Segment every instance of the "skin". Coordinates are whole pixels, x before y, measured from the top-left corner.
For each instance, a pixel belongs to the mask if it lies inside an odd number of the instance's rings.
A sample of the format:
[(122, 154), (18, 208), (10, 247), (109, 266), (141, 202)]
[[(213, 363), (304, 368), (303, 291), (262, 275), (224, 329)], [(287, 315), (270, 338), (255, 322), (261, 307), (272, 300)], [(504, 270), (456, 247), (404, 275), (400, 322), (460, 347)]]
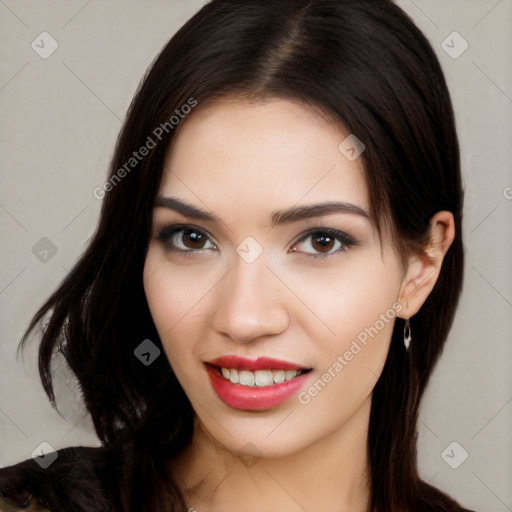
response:
[[(217, 220), (200, 220), (161, 206), (154, 208), (153, 232), (144, 268), (144, 286), (150, 310), (168, 358), (195, 411), (196, 419), (191, 443), (169, 465), (169, 472), (181, 489), (188, 505), (201, 512), (281, 510), (365, 511), (368, 503), (366, 442), (372, 390), (382, 370), (389, 347), (394, 317), (366, 344), (306, 405), (293, 396), (269, 411), (241, 411), (225, 405), (212, 390), (203, 362), (225, 355), (278, 358), (312, 368), (303, 390), (308, 389), (347, 351), (360, 333), (393, 307), (400, 318), (411, 318), (419, 309), (435, 284), (444, 255), (454, 237), (453, 218), (449, 212), (440, 212), (431, 219), (433, 238), (426, 252), (430, 258), (412, 254), (404, 263), (386, 232), (380, 239), (372, 220), (351, 212), (335, 212), (272, 226), (272, 213), (325, 202), (347, 202), (369, 212), (370, 206), (361, 157), (351, 162), (337, 148), (348, 134), (342, 126), (326, 119), (311, 108), (283, 99), (249, 103), (231, 97), (196, 111), (183, 125), (168, 154), (159, 195), (176, 198), (215, 216)], [(198, 250), (182, 232), (171, 238), (182, 250), (172, 250), (172, 243), (154, 239), (169, 224), (185, 224), (197, 227), (213, 239)], [(312, 228), (341, 230), (356, 241), (356, 245), (320, 244), (303, 234)], [(250, 236), (263, 251), (251, 264), (241, 258), (235, 249)]]

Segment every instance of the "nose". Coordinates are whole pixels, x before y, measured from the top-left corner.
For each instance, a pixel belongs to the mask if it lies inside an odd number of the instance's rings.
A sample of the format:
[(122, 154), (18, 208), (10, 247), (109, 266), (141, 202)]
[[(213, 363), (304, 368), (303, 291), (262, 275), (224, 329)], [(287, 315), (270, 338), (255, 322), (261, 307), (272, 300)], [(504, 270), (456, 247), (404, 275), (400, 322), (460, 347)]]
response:
[(288, 328), (290, 321), (290, 316), (284, 301), (286, 296), (283, 292), (282, 285), (279, 281), (267, 267), (263, 257), (249, 265), (239, 257), (233, 268), (223, 281), (221, 288), (217, 289), (218, 308), (212, 318), (212, 328), (240, 343), (248, 343), (262, 337), (280, 334)]

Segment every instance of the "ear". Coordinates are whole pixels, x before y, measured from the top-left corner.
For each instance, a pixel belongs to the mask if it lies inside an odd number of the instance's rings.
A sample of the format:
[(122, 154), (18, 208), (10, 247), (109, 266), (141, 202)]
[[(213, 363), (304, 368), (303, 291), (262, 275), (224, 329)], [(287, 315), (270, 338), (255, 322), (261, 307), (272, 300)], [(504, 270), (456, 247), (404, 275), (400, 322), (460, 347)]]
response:
[(398, 301), (403, 307), (398, 317), (405, 319), (410, 318), (418, 312), (431, 292), (439, 276), (444, 257), (453, 241), (455, 234), (453, 214), (447, 211), (439, 211), (430, 220), (430, 241), (424, 252), (411, 254), (407, 259), (407, 265), (405, 275), (399, 293)]

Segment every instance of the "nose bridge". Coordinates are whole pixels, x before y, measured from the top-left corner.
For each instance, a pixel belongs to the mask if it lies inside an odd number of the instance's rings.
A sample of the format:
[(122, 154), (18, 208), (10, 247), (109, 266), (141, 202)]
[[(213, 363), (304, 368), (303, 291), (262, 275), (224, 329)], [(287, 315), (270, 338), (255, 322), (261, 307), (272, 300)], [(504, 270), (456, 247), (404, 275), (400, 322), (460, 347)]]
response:
[(263, 289), (269, 273), (265, 259), (263, 256), (251, 262), (247, 262), (240, 257), (237, 258), (234, 264), (234, 267), (231, 273), (231, 283), (233, 290), (239, 293), (244, 293), (251, 290), (253, 294)]
[[(245, 262), (242, 258), (238, 258), (231, 273), (231, 277), (227, 280), (224, 301), (224, 306), (232, 310), (232, 314), (239, 314), (243, 313), (248, 318), (258, 318), (271, 304), (269, 274), (270, 274), (263, 257), (251, 263)], [(273, 300), (278, 298), (274, 295)]]
[(237, 256), (234, 266), (223, 284), (216, 312), (214, 316), (213, 327), (217, 330), (240, 342), (248, 342), (262, 336), (281, 333), (289, 325), (289, 315), (285, 304), (282, 300), (282, 295), (276, 287), (275, 278), (267, 267), (266, 259), (262, 257), (249, 263), (242, 258)]

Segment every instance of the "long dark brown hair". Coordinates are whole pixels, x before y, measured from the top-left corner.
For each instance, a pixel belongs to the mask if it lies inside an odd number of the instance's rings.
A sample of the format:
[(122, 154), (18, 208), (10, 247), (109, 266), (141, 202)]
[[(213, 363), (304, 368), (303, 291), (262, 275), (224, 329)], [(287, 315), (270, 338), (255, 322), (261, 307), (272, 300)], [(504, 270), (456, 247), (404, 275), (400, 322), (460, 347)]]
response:
[[(45, 323), (39, 354), (40, 375), (49, 399), (54, 401), (51, 367), (53, 354), (60, 349), (78, 379), (99, 438), (107, 446), (126, 440), (128, 476), (135, 483), (122, 489), (123, 500), (128, 510), (187, 510), (177, 487), (165, 474), (165, 461), (181, 450), (191, 436), (193, 415), (191, 406), (164, 356), (146, 368), (134, 355), (134, 349), (147, 338), (162, 349), (144, 294), (142, 273), (152, 221), (152, 207), (160, 184), (166, 153), (176, 132), (168, 120), (186, 110), (182, 106), (197, 101), (197, 107), (229, 95), (250, 99), (287, 98), (316, 107), (337, 119), (365, 144), (364, 162), (373, 215), (379, 226), (390, 226), (397, 247), (403, 252), (423, 249), (429, 238), (429, 218), (442, 209), (454, 213), (456, 237), (444, 260), (439, 279), (420, 312), (411, 321), (414, 341), (406, 352), (403, 342), (403, 321), (397, 319), (385, 367), (373, 391), (368, 441), (371, 511), (444, 511), (461, 510), (453, 500), (420, 480), (417, 469), (416, 441), (419, 404), (429, 377), (439, 357), (452, 323), (462, 285), (463, 255), (461, 232), (462, 195), (458, 143), (450, 97), (441, 68), (429, 42), (404, 12), (389, 0), (213, 0), (192, 17), (163, 49), (146, 74), (131, 105), (115, 148), (98, 227), (87, 249), (68, 276), (35, 315), (21, 344), (39, 324)], [(138, 149), (147, 144), (150, 136), (157, 146), (124, 173), (118, 173)]]

